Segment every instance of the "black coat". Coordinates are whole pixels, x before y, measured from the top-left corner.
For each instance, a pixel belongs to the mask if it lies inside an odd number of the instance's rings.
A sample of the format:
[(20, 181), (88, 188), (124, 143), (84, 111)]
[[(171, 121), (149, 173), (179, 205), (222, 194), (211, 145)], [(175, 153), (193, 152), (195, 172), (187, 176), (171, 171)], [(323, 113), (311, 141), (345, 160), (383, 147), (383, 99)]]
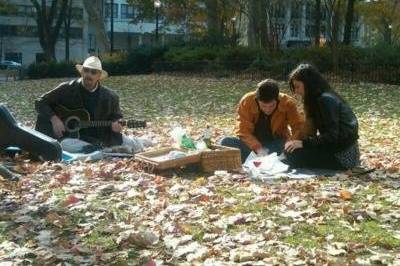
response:
[(325, 92), (318, 97), (315, 118), (313, 118), (313, 124), (319, 132), (319, 135), (313, 135), (306, 138), (303, 142), (305, 148), (310, 147), (326, 149), (326, 151), (338, 152), (344, 150), (354, 144), (358, 138), (358, 122), (356, 117), (349, 105), (336, 95), (329, 92)]
[[(58, 105), (61, 105), (69, 109), (79, 109), (84, 108), (80, 90), (81, 90), (81, 79), (78, 79), (62, 83), (54, 89), (46, 93), (36, 100), (35, 105), (38, 115), (35, 129), (54, 138), (54, 135), (50, 119), (55, 114), (54, 107)], [(122, 118), (119, 102), (119, 97), (111, 90), (99, 84), (98, 88), (99, 92), (98, 104), (94, 113), (94, 120), (105, 120), (114, 121)], [(96, 128), (98, 140), (103, 146), (121, 145), (122, 141), (122, 133), (117, 133), (112, 131), (111, 127), (105, 127), (101, 128)]]

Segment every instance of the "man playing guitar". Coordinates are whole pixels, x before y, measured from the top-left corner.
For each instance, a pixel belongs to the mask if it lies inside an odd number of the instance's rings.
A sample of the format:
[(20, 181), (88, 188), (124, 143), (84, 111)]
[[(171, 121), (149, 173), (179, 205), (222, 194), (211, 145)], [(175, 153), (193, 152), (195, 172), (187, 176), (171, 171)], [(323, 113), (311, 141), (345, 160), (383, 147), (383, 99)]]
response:
[(99, 57), (91, 56), (84, 61), (83, 65), (76, 65), (76, 69), (80, 72), (81, 78), (62, 83), (52, 90), (46, 93), (36, 100), (35, 107), (38, 113), (36, 125), (36, 130), (56, 139), (60, 140), (68, 136), (66, 134), (68, 128), (62, 118), (62, 114), (57, 112), (60, 106), (65, 110), (81, 109), (86, 110), (90, 120), (97, 121), (97, 120), (110, 121), (109, 126), (83, 128), (79, 130), (79, 136), (80, 140), (93, 144), (107, 147), (111, 146), (122, 145), (130, 146), (133, 153), (143, 150), (143, 146), (140, 140), (135, 138), (128, 138), (121, 133), (122, 125), (118, 122), (122, 117), (122, 115), (117, 94), (111, 90), (101, 85), (100, 81), (107, 77), (108, 73), (102, 69), (102, 65)]

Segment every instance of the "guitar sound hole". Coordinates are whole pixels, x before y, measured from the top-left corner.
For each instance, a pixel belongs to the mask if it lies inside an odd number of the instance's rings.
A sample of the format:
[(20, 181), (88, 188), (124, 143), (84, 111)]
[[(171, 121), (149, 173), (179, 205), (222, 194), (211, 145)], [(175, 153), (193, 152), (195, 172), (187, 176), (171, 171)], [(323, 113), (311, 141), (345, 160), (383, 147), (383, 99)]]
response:
[(78, 130), (79, 130), (80, 126), (80, 122), (79, 119), (71, 118), (67, 120), (65, 124), (66, 128), (69, 132), (74, 132)]

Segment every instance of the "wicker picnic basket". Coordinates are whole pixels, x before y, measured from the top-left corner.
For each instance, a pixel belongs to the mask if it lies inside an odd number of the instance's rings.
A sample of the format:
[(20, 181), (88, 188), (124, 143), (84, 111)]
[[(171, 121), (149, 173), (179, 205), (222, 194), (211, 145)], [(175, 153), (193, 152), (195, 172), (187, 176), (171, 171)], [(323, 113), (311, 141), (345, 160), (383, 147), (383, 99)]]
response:
[(216, 170), (232, 170), (241, 168), (242, 164), (241, 163), (241, 157), (239, 149), (218, 145), (212, 145), (211, 150), (203, 151), (201, 154), (201, 164), (203, 172), (212, 172)]
[(173, 168), (178, 168), (186, 165), (195, 163), (199, 163), (201, 159), (201, 153), (193, 153), (181, 158), (172, 159), (166, 160), (157, 160), (157, 157), (163, 156), (167, 154), (172, 151), (182, 151), (182, 150), (170, 147), (161, 148), (156, 150), (144, 152), (139, 153), (135, 155), (135, 160), (139, 161), (146, 170), (153, 171), (160, 171)]

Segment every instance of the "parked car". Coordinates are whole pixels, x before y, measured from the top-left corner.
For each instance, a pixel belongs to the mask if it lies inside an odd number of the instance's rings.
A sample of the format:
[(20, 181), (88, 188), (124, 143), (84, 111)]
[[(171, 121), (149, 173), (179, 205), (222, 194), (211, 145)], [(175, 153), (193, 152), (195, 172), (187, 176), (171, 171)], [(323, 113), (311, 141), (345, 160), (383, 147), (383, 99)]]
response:
[(14, 61), (8, 60), (4, 60), (0, 62), (0, 69), (18, 69), (22, 68), (22, 64), (19, 63)]

